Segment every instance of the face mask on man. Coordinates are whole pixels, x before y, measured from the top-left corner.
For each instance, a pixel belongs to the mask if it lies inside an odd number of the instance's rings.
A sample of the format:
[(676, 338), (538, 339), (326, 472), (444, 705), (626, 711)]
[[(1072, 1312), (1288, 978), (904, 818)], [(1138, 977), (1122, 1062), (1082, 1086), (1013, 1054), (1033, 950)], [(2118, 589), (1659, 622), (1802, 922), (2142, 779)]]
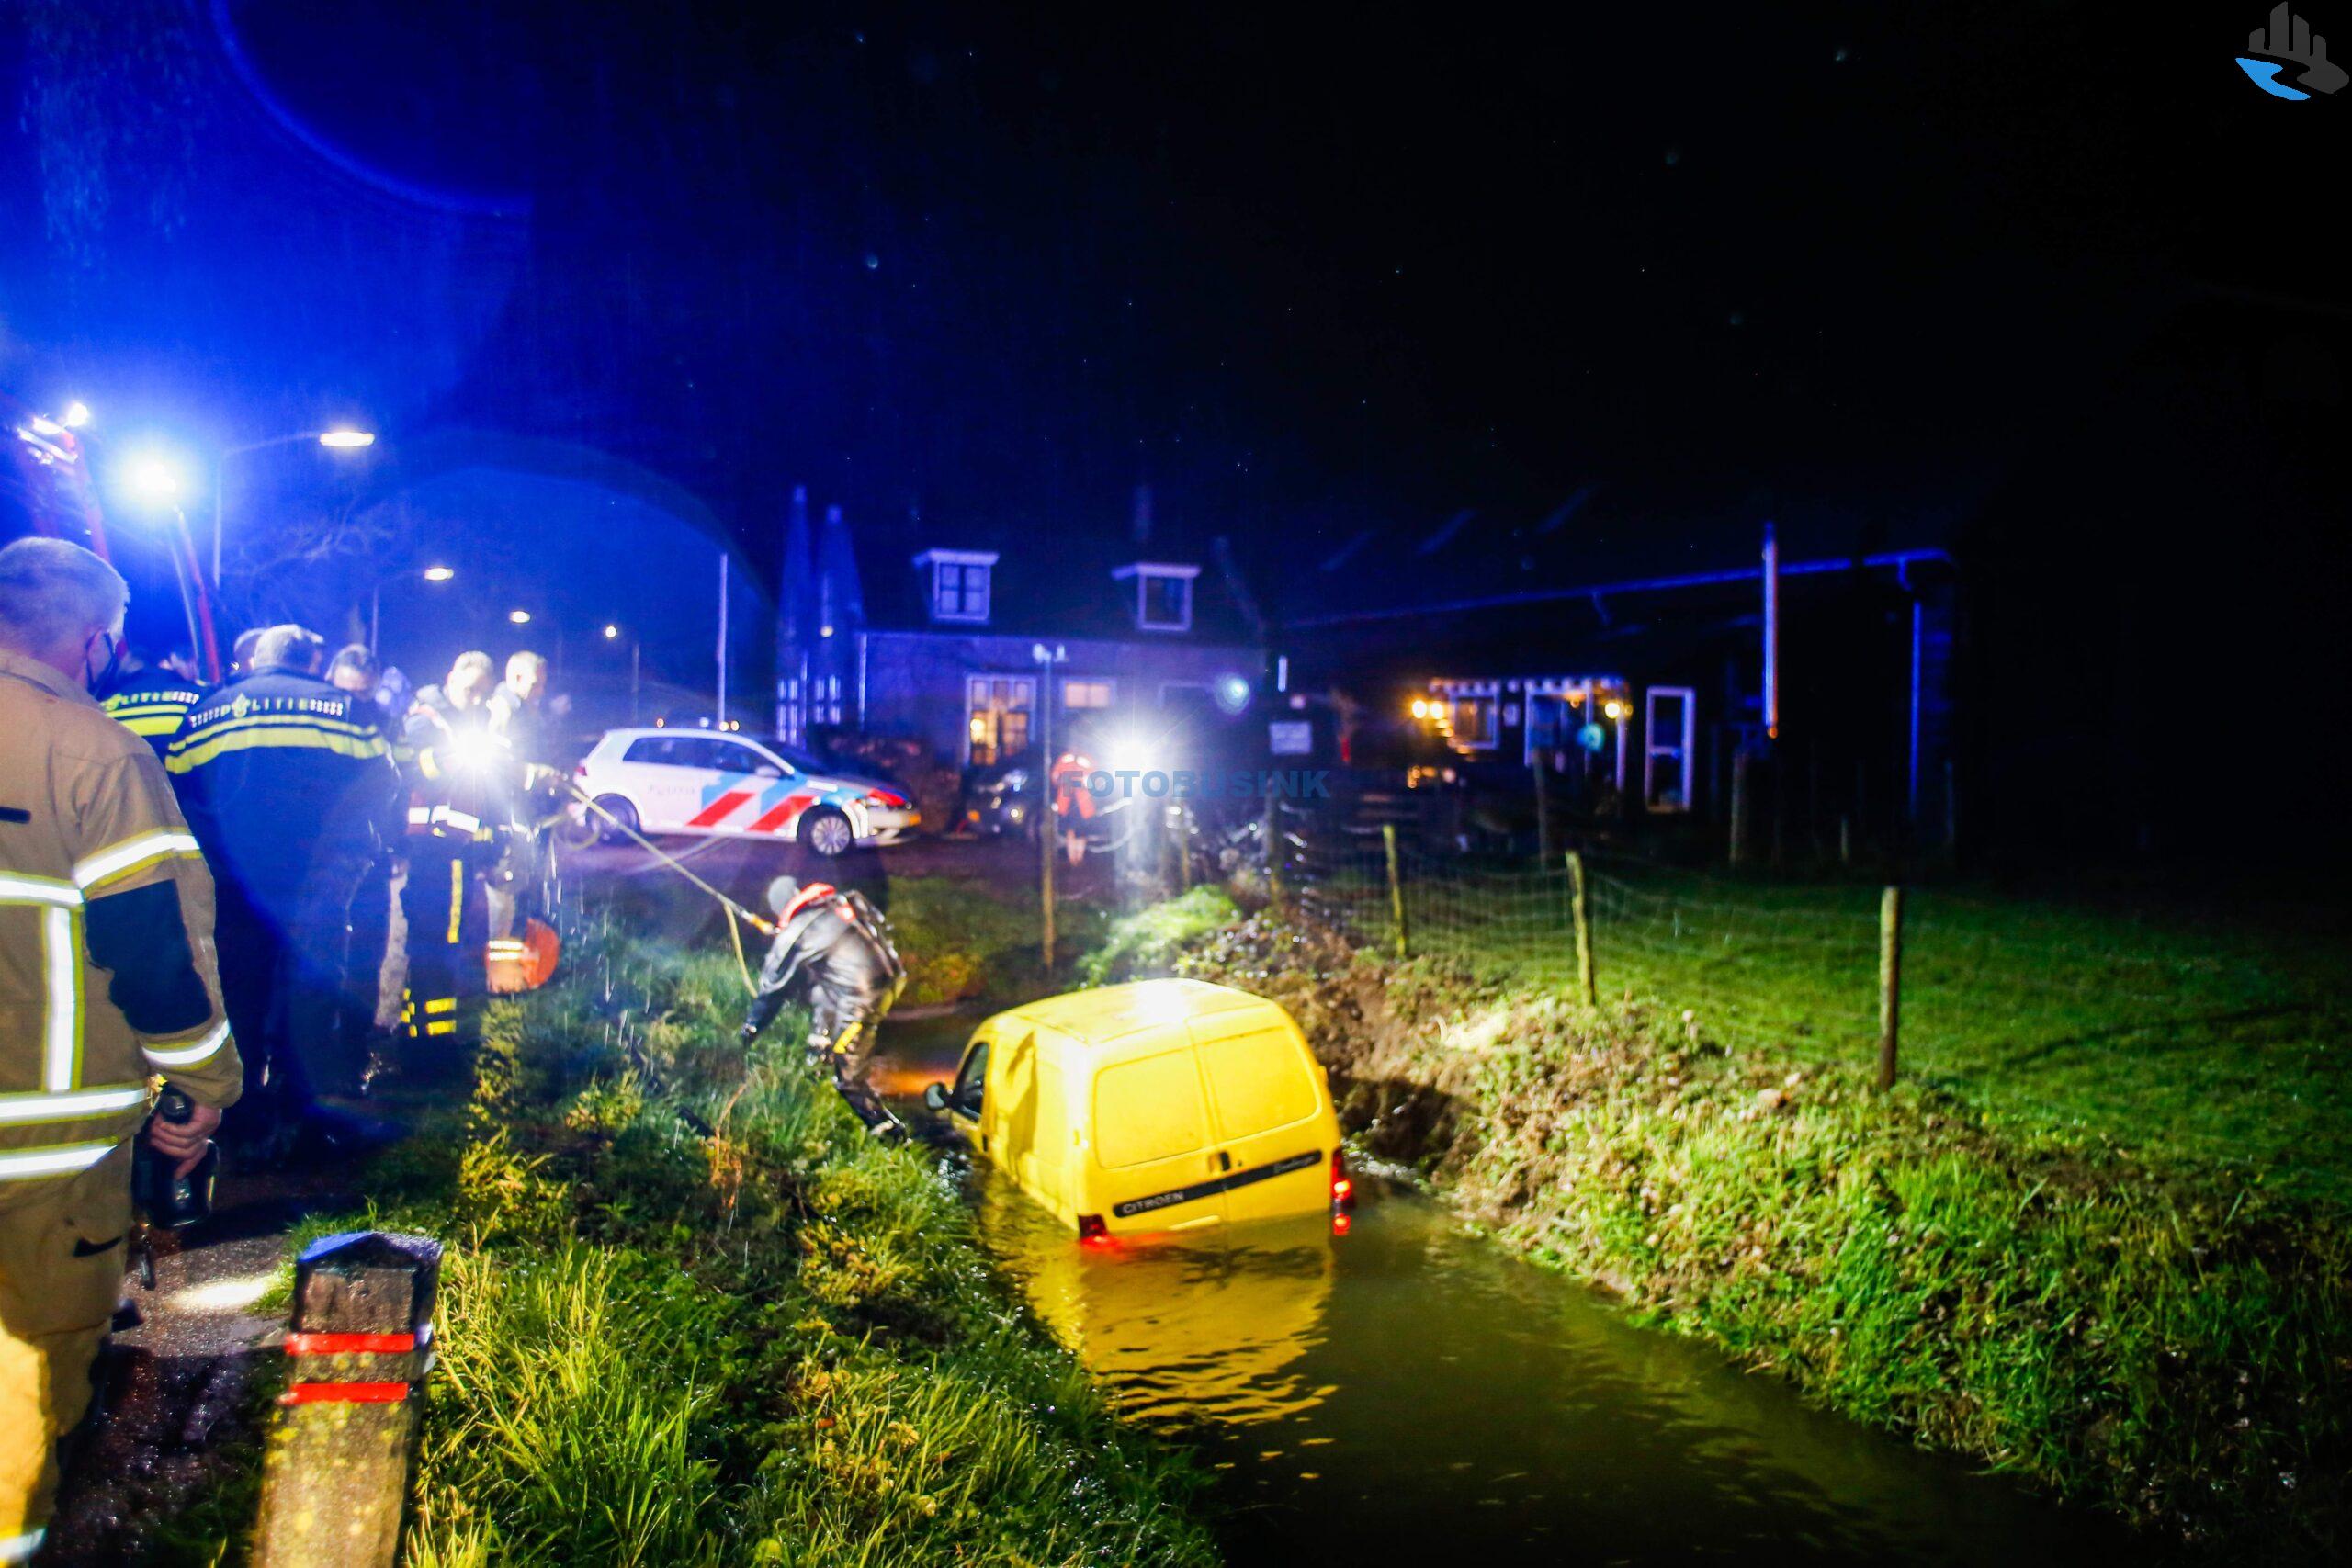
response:
[[(96, 634), (84, 646), (85, 684), (93, 696), (102, 700), (110, 694), (116, 682), (123, 652), (123, 640), (108, 629)], [(91, 665), (91, 645), (101, 637), (105, 638), (108, 649), (103, 666), (93, 671)]]

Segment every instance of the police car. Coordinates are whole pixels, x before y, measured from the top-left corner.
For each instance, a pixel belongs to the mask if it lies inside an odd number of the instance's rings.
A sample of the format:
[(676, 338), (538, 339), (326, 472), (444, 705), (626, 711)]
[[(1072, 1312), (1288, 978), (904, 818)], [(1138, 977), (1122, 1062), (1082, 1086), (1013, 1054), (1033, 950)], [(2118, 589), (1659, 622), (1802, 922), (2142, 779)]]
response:
[[(920, 824), (909, 797), (887, 784), (835, 772), (815, 759), (773, 743), (716, 731), (653, 728), (608, 730), (574, 770), (575, 783), (611, 818), (643, 834), (771, 839), (805, 845), (821, 855), (838, 856), (855, 845), (886, 845), (898, 842)], [(600, 828), (606, 837), (620, 836), (605, 818), (595, 817), (582, 826)]]

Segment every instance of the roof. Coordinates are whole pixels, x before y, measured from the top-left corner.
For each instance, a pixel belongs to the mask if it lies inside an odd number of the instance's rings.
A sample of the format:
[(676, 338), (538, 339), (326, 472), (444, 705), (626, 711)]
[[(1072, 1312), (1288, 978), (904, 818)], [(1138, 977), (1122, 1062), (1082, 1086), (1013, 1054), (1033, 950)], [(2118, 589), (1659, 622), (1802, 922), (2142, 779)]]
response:
[[(938, 632), (952, 636), (1000, 635), (1185, 644), (1255, 646), (1264, 639), (1253, 610), (1225, 571), (1215, 539), (1162, 525), (1140, 540), (1125, 525), (1086, 530), (1006, 529), (911, 519), (887, 521), (851, 520), (867, 626), (878, 630)], [(990, 565), (989, 614), (986, 623), (933, 620), (928, 601), (931, 559)], [(1182, 631), (1141, 629), (1136, 621), (1136, 570), (1191, 576), (1193, 604), (1190, 627)]]
[(1085, 1046), (1104, 1047), (1143, 1032), (1200, 1017), (1254, 1008), (1273, 1008), (1276, 1004), (1231, 987), (1192, 979), (1155, 979), (1064, 994), (1009, 1010), (1005, 1016), (1053, 1030)]

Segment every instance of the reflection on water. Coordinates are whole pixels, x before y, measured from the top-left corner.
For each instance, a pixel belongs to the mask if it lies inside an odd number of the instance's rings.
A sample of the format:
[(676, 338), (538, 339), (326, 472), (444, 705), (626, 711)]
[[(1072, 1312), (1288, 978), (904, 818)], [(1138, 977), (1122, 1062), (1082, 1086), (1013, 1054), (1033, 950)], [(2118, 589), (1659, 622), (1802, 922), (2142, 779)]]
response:
[[(1572, 1280), (1528, 1267), (1462, 1231), (1433, 1203), (1371, 1179), (1352, 1235), (1335, 1242), (1318, 1221), (1086, 1249), (1001, 1178), (976, 1176), (984, 1231), (1048, 1323), (1136, 1416), (1194, 1441), (1227, 1479), (1226, 1545), (1234, 1562), (1309, 1563), (1351, 1557), (1514, 1563), (1680, 1562), (1696, 1558), (2032, 1563), (2125, 1549), (2105, 1528), (2030, 1502), (2009, 1486), (1803, 1405), (1784, 1384), (1736, 1371), (1703, 1347), (1634, 1327)], [(960, 1045), (964, 1027), (908, 1032), (894, 1048), (925, 1079)]]
[(1123, 1409), (1144, 1421), (1239, 1427), (1300, 1415), (1328, 1392), (1304, 1380), (1298, 1364), (1320, 1337), (1331, 1292), (1335, 1261), (1324, 1218), (1248, 1227), (1245, 1246), (1212, 1234), (1079, 1247), (1069, 1230), (998, 1176), (979, 1182), (982, 1225), (992, 1247), (1012, 1264), (1037, 1314), (1105, 1382)]

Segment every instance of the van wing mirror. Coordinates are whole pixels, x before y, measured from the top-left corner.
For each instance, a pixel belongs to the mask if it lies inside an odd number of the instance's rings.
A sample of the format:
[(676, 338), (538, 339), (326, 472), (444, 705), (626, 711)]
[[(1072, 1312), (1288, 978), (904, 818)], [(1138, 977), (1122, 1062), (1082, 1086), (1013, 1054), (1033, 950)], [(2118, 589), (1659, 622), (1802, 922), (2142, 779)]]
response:
[(944, 1083), (932, 1082), (923, 1089), (923, 1102), (933, 1113), (944, 1113), (949, 1108), (949, 1094)]

